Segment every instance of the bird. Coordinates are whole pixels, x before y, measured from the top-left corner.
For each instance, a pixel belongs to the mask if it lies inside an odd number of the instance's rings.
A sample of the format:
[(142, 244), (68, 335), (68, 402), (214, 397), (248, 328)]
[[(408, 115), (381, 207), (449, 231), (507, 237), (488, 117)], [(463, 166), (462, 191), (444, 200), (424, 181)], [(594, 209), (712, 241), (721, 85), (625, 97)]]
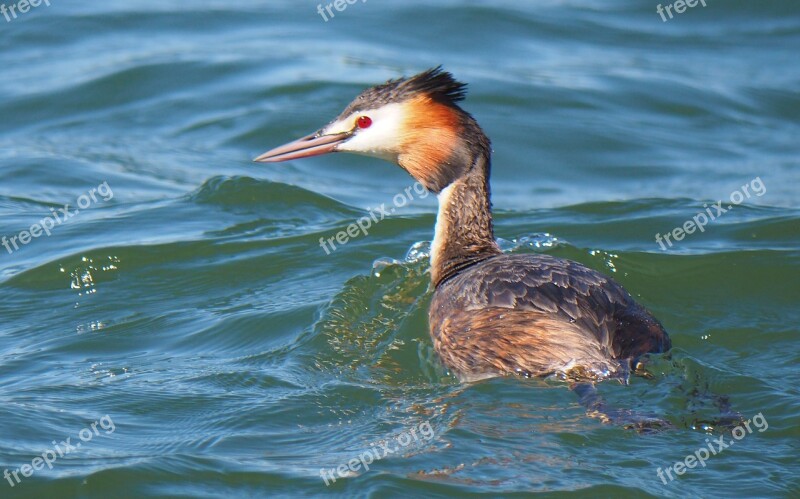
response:
[(370, 156), (397, 164), (438, 198), (438, 211), (430, 253), (431, 298), (428, 317), (433, 347), (444, 366), (460, 380), (471, 381), (503, 376), (550, 377), (593, 382), (629, 372), (650, 354), (663, 353), (671, 349), (671, 340), (661, 323), (614, 279), (580, 263), (545, 254), (509, 254), (502, 251), (495, 239), (489, 178), (492, 152), (490, 140), (472, 115), (459, 105), (466, 98), (467, 86), (439, 66), (409, 77), (397, 78), (364, 90), (332, 121), (314, 133), (275, 148), (253, 159), (260, 163), (273, 163), (340, 152)]

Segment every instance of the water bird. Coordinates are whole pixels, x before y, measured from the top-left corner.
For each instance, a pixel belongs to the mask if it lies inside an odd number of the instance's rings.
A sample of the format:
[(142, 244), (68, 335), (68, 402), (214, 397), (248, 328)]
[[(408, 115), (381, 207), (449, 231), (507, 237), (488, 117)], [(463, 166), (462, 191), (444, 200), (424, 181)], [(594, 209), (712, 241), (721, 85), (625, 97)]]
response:
[[(599, 380), (636, 368), (639, 358), (671, 349), (671, 341), (662, 324), (613, 279), (577, 262), (542, 254), (504, 254), (494, 238), (489, 179), (492, 152), (489, 139), (473, 117), (458, 105), (466, 96), (466, 86), (440, 67), (410, 77), (391, 80), (363, 91), (332, 121), (314, 133), (268, 151), (253, 160), (265, 164), (340, 152), (367, 155), (397, 164), (430, 191), (438, 195), (438, 212), (429, 263), (433, 294), (429, 312), (429, 326), (434, 348), (446, 367), (464, 381), (507, 375), (531, 377), (559, 376), (570, 380)], [(591, 405), (591, 392), (582, 394)]]

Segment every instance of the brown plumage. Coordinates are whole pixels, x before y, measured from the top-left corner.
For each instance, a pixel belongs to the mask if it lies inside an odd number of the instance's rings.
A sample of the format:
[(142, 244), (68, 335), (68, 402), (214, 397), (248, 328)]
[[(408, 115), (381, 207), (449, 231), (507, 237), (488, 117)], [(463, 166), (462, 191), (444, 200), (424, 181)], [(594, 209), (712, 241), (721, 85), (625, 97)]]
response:
[(448, 73), (436, 68), (410, 78), (391, 81), (364, 91), (336, 119), (318, 132), (263, 154), (256, 161), (273, 162), (339, 151), (353, 152), (385, 159), (400, 165), (427, 188), (439, 195), (439, 210), (431, 254), (431, 280), (435, 289), (429, 315), (430, 331), (434, 346), (444, 364), (463, 380), (510, 374), (529, 376), (565, 375), (571, 378), (600, 379), (613, 374), (644, 354), (667, 351), (672, 345), (663, 326), (612, 279), (578, 263), (545, 255), (506, 255), (501, 252), (494, 239), (489, 185), (491, 144), (473, 117), (458, 106), (467, 90)]
[(583, 377), (597, 379), (611, 375), (620, 369), (620, 359), (635, 359), (646, 353), (664, 351), (670, 347), (670, 340), (663, 328), (618, 284), (609, 278), (578, 263), (545, 255), (498, 255), (472, 266), (440, 284), (436, 289), (430, 308), (430, 326), (435, 348), (445, 363), (462, 377), (471, 379), (510, 373), (527, 376), (564, 375), (574, 379)]

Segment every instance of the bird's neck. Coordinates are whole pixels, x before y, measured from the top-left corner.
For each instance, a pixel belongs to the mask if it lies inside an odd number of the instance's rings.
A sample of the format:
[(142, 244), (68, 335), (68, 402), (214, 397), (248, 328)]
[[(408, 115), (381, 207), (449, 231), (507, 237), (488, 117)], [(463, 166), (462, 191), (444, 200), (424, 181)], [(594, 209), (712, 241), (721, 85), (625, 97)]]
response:
[(434, 287), (438, 287), (441, 283), (457, 274), (466, 268), (501, 252), (494, 239), (488, 178), (490, 169), (488, 153), (476, 154), (472, 160), (473, 164), (466, 168), (467, 173), (455, 180), (438, 194), (439, 207), (434, 238), (431, 250), (431, 277)]

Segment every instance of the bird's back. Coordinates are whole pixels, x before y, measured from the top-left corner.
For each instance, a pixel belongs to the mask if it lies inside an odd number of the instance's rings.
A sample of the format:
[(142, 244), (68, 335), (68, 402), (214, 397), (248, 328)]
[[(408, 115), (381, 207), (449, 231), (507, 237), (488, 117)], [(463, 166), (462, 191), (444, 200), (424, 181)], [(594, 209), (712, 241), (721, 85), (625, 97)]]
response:
[(610, 278), (579, 263), (549, 256), (529, 255), (498, 255), (473, 266), (442, 283), (435, 292), (430, 311), (430, 325), (435, 347), (446, 365), (462, 377), (470, 378), (512, 373), (535, 376), (563, 373), (600, 377), (613, 373), (620, 367), (620, 360), (636, 358), (646, 353), (664, 351), (670, 349), (670, 340), (663, 327), (618, 284)]

